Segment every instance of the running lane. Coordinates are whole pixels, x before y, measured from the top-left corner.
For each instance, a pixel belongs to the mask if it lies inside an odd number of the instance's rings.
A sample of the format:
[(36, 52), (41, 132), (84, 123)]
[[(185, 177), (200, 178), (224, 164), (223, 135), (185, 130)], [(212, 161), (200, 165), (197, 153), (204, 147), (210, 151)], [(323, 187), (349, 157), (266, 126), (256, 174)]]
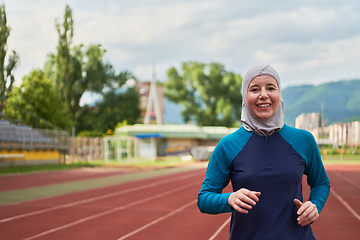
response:
[[(182, 239), (191, 240), (205, 239), (214, 240), (227, 239), (229, 230), (229, 214), (210, 215), (200, 213), (196, 205), (197, 194), (205, 175), (205, 168), (191, 170), (154, 177), (88, 190), (0, 207), (0, 239), (130, 239), (134, 240), (145, 239)], [(360, 222), (357, 217), (360, 212), (358, 204), (360, 200), (360, 181), (359, 172), (337, 171), (331, 169), (328, 173), (331, 180), (332, 191), (318, 221), (312, 225), (318, 240), (358, 239), (360, 232)], [(306, 178), (304, 178), (304, 199), (308, 198), (309, 190), (306, 186)], [(230, 191), (230, 186), (224, 191)]]
[[(183, 173), (148, 179), (115, 186), (56, 197), (12, 205), (12, 207), (26, 205), (30, 208), (35, 207), (34, 211), (20, 212), (16, 215), (4, 217), (0, 220), (0, 227), (1, 239), (65, 239), (69, 238), (84, 239), (117, 239), (150, 223), (169, 215), (164, 221), (174, 216), (180, 216), (177, 211), (185, 205), (184, 210), (190, 207), (202, 218), (206, 217), (196, 210), (196, 197), (204, 175), (204, 169)], [(190, 232), (210, 226), (212, 221), (196, 221), (200, 226), (190, 226)], [(184, 223), (190, 222), (186, 219), (182, 219)], [(157, 231), (161, 231), (153, 224)], [(108, 197), (102, 199), (107, 193)], [(211, 231), (207, 234), (211, 236)], [(65, 205), (69, 206), (58, 208)], [(217, 228), (217, 224), (213, 229)]]

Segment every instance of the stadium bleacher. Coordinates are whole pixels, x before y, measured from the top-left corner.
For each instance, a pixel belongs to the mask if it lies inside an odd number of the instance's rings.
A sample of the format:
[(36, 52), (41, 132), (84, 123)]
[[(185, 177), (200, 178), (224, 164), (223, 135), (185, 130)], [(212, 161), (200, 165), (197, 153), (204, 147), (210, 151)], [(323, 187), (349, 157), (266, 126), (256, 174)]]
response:
[(24, 125), (19, 125), (11, 123), (7, 120), (0, 119), (0, 150), (6, 149), (9, 150), (17, 149), (18, 150), (53, 150), (66, 151), (68, 147), (67, 144), (68, 133), (65, 131), (46, 129), (33, 129), (32, 127)]

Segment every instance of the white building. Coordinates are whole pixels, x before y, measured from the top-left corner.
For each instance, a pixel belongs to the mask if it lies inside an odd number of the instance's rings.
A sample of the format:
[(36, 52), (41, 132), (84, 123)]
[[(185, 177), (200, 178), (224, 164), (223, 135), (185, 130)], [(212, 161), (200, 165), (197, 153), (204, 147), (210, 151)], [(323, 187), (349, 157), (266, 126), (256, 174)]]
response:
[(310, 131), (313, 135), (318, 144), (331, 144), (335, 147), (337, 146), (341, 146), (345, 144), (351, 147), (356, 147), (360, 145), (360, 121), (356, 121), (349, 123), (335, 123), (327, 127), (325, 126), (321, 126), (321, 117), (320, 113), (309, 113), (307, 114), (303, 113), (297, 117), (295, 121), (296, 123), (295, 127), (300, 129), (304, 129)]
[(295, 120), (295, 127), (300, 129), (304, 129), (310, 131), (317, 129), (321, 127), (321, 117), (320, 113), (306, 113), (308, 114), (303, 113), (302, 114), (298, 116)]
[(355, 147), (359, 145), (360, 145), (360, 122), (358, 121), (354, 121), (356, 122), (348, 123), (347, 133), (348, 131), (347, 141), (347, 145), (350, 147)]
[(347, 132), (347, 130), (348, 128), (346, 123), (335, 123), (329, 126), (329, 138), (333, 140), (336, 145), (341, 146), (347, 143), (348, 130)]

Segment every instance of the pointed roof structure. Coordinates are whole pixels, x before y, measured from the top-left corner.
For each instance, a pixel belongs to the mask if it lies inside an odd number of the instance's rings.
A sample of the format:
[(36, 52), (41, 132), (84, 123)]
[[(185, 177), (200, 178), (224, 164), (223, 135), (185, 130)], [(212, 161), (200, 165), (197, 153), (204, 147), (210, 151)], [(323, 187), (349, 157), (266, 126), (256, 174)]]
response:
[(150, 122), (150, 114), (152, 110), (152, 106), (154, 108), (156, 121), (157, 124), (160, 125), (162, 124), (162, 119), (160, 109), (158, 94), (155, 79), (155, 64), (153, 64), (153, 68), (152, 79), (150, 83), (150, 88), (148, 100), (147, 105), (147, 109), (144, 121), (144, 124), (149, 124)]

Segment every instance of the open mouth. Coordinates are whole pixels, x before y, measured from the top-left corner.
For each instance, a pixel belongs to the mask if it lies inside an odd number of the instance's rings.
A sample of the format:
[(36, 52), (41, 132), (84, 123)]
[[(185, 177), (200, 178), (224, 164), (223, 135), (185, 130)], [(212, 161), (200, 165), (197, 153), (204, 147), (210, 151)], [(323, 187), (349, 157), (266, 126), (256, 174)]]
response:
[(258, 107), (263, 108), (269, 107), (271, 104), (261, 104), (257, 105)]

